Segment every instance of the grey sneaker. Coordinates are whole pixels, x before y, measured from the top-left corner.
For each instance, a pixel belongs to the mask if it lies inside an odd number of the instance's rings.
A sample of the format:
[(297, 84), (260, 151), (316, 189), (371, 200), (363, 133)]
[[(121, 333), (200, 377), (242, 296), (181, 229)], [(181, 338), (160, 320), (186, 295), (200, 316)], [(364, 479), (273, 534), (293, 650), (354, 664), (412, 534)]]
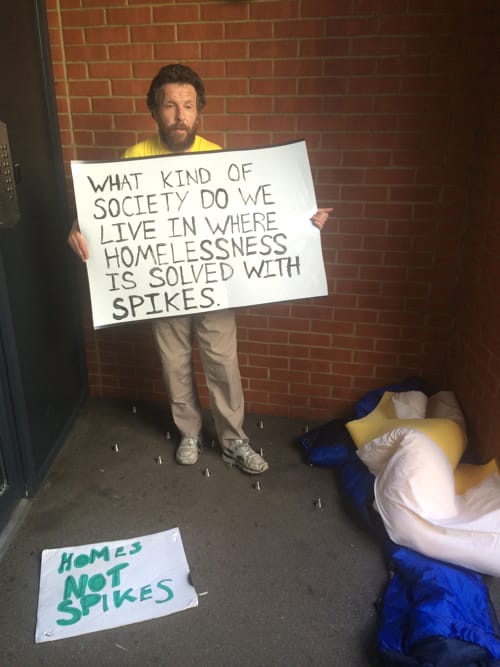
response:
[(227, 441), (229, 445), (223, 451), (222, 458), (226, 463), (235, 464), (243, 471), (251, 474), (259, 474), (266, 471), (269, 467), (266, 461), (250, 447), (248, 441), (239, 439)]
[(191, 437), (183, 437), (176, 451), (176, 462), (183, 465), (192, 465), (196, 463), (198, 459), (201, 447), (201, 442), (199, 438)]

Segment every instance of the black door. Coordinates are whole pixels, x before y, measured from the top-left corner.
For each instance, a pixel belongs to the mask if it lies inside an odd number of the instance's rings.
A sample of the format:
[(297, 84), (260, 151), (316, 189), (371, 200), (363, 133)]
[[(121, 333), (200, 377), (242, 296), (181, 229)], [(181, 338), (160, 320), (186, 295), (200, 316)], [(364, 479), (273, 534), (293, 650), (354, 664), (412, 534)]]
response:
[[(0, 3), (0, 120), (8, 136), (8, 146), (3, 143), (3, 168), (0, 162), (0, 186), (4, 202), (0, 212), (0, 529), (18, 497), (33, 494), (58, 448), (84, 395), (85, 386), (76, 271), (66, 241), (69, 216), (65, 199), (64, 178), (51, 77), (43, 0), (16, 0)], [(13, 195), (19, 211), (17, 222), (5, 198)]]

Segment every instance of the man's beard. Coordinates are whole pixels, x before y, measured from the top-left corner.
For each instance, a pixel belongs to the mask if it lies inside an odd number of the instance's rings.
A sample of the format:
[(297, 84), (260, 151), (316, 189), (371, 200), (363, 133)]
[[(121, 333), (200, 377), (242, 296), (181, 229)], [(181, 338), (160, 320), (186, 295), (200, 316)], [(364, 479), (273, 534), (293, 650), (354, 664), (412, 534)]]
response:
[[(160, 137), (164, 145), (172, 152), (183, 152), (188, 150), (193, 145), (199, 125), (197, 120), (191, 129), (182, 124), (174, 124), (167, 127), (159, 127), (159, 131)], [(177, 130), (182, 129), (187, 133), (181, 135), (177, 134)]]

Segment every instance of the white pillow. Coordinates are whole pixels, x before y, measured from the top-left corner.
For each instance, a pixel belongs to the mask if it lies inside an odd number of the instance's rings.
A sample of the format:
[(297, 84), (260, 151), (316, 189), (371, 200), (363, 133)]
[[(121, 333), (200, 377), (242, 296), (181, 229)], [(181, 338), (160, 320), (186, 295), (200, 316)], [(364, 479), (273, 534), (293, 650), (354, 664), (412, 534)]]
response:
[[(380, 509), (391, 504), (402, 505), (422, 518), (435, 520), (453, 517), (457, 511), (453, 469), (448, 459), (440, 447), (430, 438), (416, 429), (397, 429), (397, 439), (398, 445), (375, 480), (375, 495), (377, 506)], [(391, 526), (391, 531), (397, 532), (397, 526)]]
[(464, 415), (456, 398), (454, 393), (451, 391), (441, 391), (429, 397), (427, 404), (427, 412), (426, 416), (429, 418), (449, 419), (457, 423), (466, 434), (466, 424)]
[(427, 556), (500, 578), (500, 475), (494, 474), (461, 496), (455, 496), (451, 465), (442, 450), (426, 435), (409, 429), (375, 480), (375, 507), (379, 512), (389, 536), (395, 543), (412, 549)]
[(396, 450), (400, 447), (401, 442), (408, 432), (408, 428), (398, 427), (372, 440), (356, 451), (357, 455), (373, 475), (378, 475), (383, 469)]
[(427, 397), (423, 392), (417, 391), (408, 391), (394, 394), (392, 400), (396, 415), (398, 419), (406, 419), (425, 418), (427, 406)]

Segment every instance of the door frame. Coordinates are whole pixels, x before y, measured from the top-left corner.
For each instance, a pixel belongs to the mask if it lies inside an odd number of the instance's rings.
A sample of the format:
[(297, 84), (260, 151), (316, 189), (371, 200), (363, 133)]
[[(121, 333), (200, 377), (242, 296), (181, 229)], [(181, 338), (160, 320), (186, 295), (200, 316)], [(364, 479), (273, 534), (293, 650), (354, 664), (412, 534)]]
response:
[(5, 350), (11, 348), (15, 341), (10, 319), (3, 314), (11, 311), (7, 292), (5, 288), (6, 283), (0, 256), (0, 422), (3, 426), (0, 430), (0, 453), (3, 462), (7, 485), (6, 489), (0, 496), (0, 531), (8, 521), (15, 505), (22, 497), (28, 495), (23, 469), (21, 439), (17, 430), (12, 392), (12, 365)]
[[(28, 422), (22, 374), (19, 365), (18, 347), (10, 314), (11, 308), (8, 286), (2, 257), (0, 253), (0, 425), (0, 444), (7, 480), (5, 491), (0, 496), (0, 532), (7, 523), (16, 505), (23, 497), (33, 496), (47, 473), (87, 395), (87, 377), (79, 296), (79, 285), (76, 272), (67, 276), (67, 280), (74, 283), (74, 293), (77, 298), (69, 300), (67, 307), (71, 311), (69, 335), (74, 336), (78, 351), (75, 357), (79, 366), (79, 392), (60, 429), (54, 437), (50, 451), (41, 465), (35, 461)], [(36, 64), (42, 93), (41, 106), (45, 117), (47, 142), (49, 147), (52, 167), (51, 174), (53, 181), (53, 208), (55, 215), (61, 220), (60, 235), (67, 234), (65, 223), (69, 226), (70, 214), (66, 190), (64, 163), (61, 147), (55, 94), (51, 64), (48, 27), (44, 0), (29, 0), (31, 6), (33, 47), (37, 54)], [(22, 49), (15, 57), (22, 58)]]

